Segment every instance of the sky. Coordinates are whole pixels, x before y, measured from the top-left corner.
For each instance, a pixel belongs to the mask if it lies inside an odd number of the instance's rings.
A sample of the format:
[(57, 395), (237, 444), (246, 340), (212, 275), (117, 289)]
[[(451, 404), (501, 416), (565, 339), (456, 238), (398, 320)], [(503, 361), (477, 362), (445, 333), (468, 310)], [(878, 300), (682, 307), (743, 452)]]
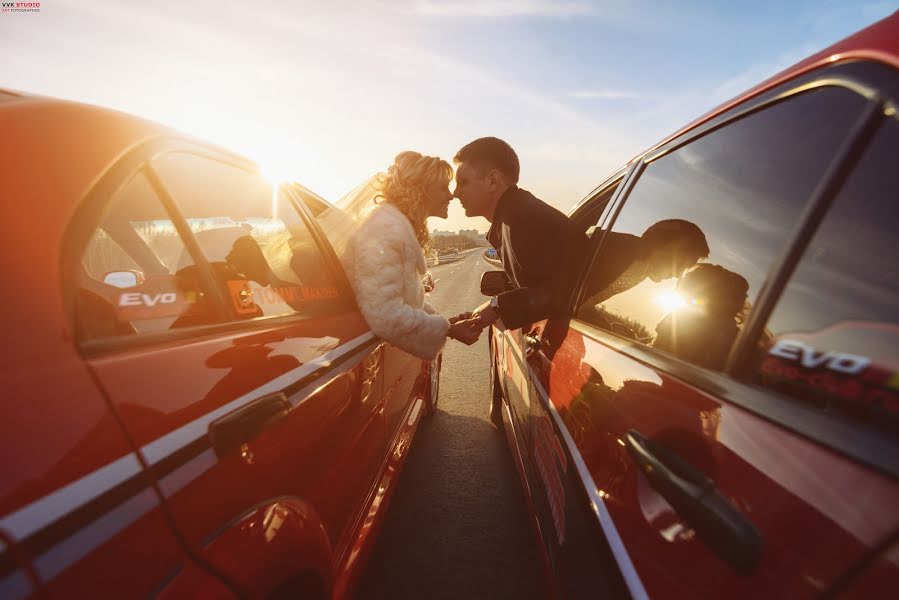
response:
[[(269, 176), (294, 179), (333, 202), (391, 162), (396, 153), (409, 149), (450, 160), (461, 145), (490, 134), (507, 140), (519, 154), (522, 170), (520, 186), (565, 212), (632, 157), (714, 107), (782, 69), (897, 10), (899, 1), (793, 0), (747, 2), (526, 0), (299, 0), (210, 1), (41, 0), (39, 13), (0, 13), (0, 87), (112, 107), (162, 123), (255, 159)], [(485, 219), (468, 219), (456, 200), (447, 221), (431, 219), (432, 229), (486, 228)]]

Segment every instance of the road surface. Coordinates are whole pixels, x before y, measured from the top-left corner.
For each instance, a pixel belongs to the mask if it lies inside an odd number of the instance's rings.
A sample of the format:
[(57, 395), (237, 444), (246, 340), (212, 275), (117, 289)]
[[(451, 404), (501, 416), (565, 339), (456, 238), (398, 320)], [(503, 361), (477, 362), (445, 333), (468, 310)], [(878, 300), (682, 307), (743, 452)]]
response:
[[(488, 348), (486, 334), (470, 348), (450, 339), (445, 350), (437, 413), (420, 428), (391, 503), (369, 564), (358, 589), (358, 598), (366, 600), (404, 598), (424, 599), (540, 598), (542, 586), (535, 543), (517, 475), (503, 438), (488, 422)], [(447, 317), (469, 310), (487, 300), (477, 289), (482, 272), (495, 269), (482, 258), (482, 252), (476, 249), (457, 262), (430, 267), (436, 284), (430, 303)]]

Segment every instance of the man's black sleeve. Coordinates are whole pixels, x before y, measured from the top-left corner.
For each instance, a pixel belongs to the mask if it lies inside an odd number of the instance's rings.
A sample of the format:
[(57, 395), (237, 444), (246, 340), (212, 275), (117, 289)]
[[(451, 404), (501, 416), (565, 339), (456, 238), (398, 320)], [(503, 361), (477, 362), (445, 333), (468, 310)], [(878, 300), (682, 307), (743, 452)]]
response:
[(516, 329), (526, 324), (548, 318), (569, 316), (571, 298), (580, 268), (585, 258), (587, 246), (587, 238), (572, 221), (560, 213), (544, 216), (543, 222), (529, 223), (525, 230), (530, 235), (527, 253), (519, 259), (530, 259), (530, 264), (525, 264), (527, 277), (521, 278), (529, 282), (528, 286), (500, 294), (498, 298), (498, 312), (505, 325), (511, 329)]

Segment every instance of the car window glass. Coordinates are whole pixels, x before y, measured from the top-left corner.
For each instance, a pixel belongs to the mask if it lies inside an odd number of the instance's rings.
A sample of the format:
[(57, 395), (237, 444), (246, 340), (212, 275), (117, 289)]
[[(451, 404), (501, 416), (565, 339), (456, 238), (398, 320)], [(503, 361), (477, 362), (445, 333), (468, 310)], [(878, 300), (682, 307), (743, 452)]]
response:
[(313, 217), (317, 217), (332, 206), (327, 201), (299, 185), (295, 184), (289, 184), (291, 191), (299, 197), (304, 202), (307, 209)]
[(899, 122), (890, 119), (871, 143), (810, 243), (773, 312), (759, 347), (757, 382), (817, 407), (899, 431), (899, 264), (895, 257), (899, 242), (899, 207), (895, 198), (899, 183), (895, 157), (899, 156)]
[[(232, 165), (193, 154), (172, 153), (155, 160), (153, 165), (167, 191), (179, 206), (205, 257), (212, 263), (214, 272), (238, 319), (278, 316), (330, 310), (338, 294), (332, 275), (316, 242), (287, 195), (282, 189), (267, 182), (257, 174)], [(190, 260), (185, 252), (180, 260)]]
[(592, 238), (597, 229), (598, 224), (604, 220), (611, 206), (610, 201), (614, 195), (623, 180), (621, 179), (616, 183), (609, 186), (592, 198), (572, 216), (580, 229), (586, 232), (587, 236)]
[(581, 319), (709, 368), (721, 368), (774, 260), (779, 257), (804, 205), (855, 120), (865, 100), (843, 88), (827, 87), (793, 97), (733, 122), (649, 163), (637, 182), (612, 229), (603, 238), (600, 254), (588, 273), (583, 302), (577, 313)]
[[(144, 174), (139, 171), (111, 199), (101, 223), (95, 229), (83, 254), (76, 293), (76, 318), (80, 338), (84, 340), (158, 332), (182, 327), (215, 322), (214, 312), (209, 306), (191, 257), (185, 252), (183, 242)], [(182, 259), (182, 267), (176, 268), (177, 259)]]

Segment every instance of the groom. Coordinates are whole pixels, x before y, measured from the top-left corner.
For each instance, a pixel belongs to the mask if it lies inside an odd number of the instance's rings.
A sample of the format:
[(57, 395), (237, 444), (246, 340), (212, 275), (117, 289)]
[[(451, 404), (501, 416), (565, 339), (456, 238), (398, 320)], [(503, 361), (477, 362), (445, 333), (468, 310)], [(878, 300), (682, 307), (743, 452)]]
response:
[[(507, 328), (516, 329), (533, 322), (552, 317), (566, 317), (569, 297), (580, 262), (585, 254), (587, 237), (566, 215), (517, 186), (520, 170), (518, 157), (509, 144), (495, 137), (483, 137), (470, 142), (458, 151), (454, 158), (457, 168), (454, 196), (459, 199), (468, 216), (482, 216), (492, 223), (486, 239), (498, 250), (505, 272), (516, 289), (499, 295), (475, 311), (473, 320), (481, 327), (487, 327), (501, 318)], [(501, 424), (500, 405), (493, 404), (490, 413), (491, 421), (499, 428)]]
[(568, 293), (587, 244), (587, 237), (566, 215), (517, 186), (520, 171), (518, 157), (509, 144), (495, 137), (485, 137), (474, 140), (459, 150), (453, 160), (457, 164), (455, 197), (459, 199), (468, 216), (482, 216), (492, 223), (486, 238), (498, 251), (505, 271), (516, 290), (501, 294), (474, 312), (481, 326), (486, 327), (501, 317), (506, 328), (516, 329), (526, 324), (551, 317), (564, 317), (568, 307)]

